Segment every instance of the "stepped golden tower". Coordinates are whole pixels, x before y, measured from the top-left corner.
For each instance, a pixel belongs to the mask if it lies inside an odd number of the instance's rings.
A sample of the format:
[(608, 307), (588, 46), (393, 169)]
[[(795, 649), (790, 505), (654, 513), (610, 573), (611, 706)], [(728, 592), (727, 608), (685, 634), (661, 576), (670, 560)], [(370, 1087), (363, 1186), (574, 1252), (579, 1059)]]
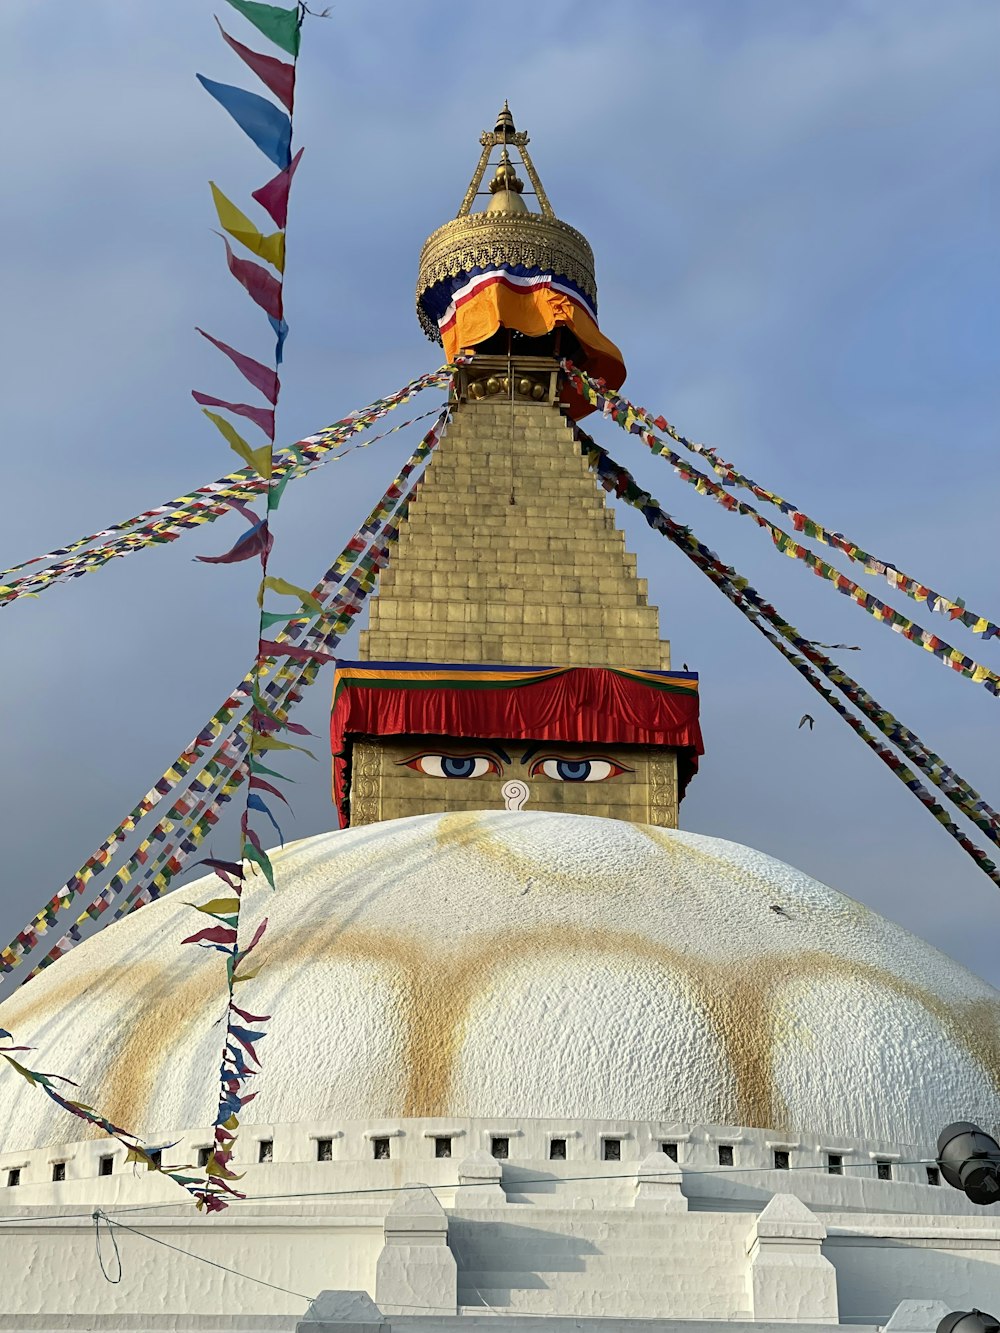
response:
[[(481, 135), (481, 157), (457, 217), (433, 233), (422, 249), (417, 295), (420, 322), (460, 364), (449, 428), (427, 468), (371, 607), (370, 627), (361, 638), (361, 662), (341, 665), (335, 693), (334, 752), (340, 756), (342, 818), (353, 825), (436, 811), (500, 807), (582, 812), (675, 828), (680, 797), (699, 750), (696, 678), (670, 671), (669, 643), (660, 640), (657, 610), (574, 438), (574, 422), (587, 408), (571, 398), (559, 367), (564, 355), (618, 385), (625, 376), (620, 352), (597, 328), (593, 256), (584, 236), (555, 217), (528, 152), (528, 135), (517, 131), (506, 103), (494, 130)], [(495, 149), (499, 158), (480, 211), (472, 210)], [(533, 188), (538, 211), (529, 210), (511, 148)], [(368, 706), (351, 709), (369, 691)]]

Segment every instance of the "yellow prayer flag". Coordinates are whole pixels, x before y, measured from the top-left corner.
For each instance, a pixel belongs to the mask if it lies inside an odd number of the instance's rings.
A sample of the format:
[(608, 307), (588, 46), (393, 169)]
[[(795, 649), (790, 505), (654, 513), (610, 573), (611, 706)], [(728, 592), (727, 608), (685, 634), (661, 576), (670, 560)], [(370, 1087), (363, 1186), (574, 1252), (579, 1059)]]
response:
[(265, 236), (218, 188), (214, 182), (209, 182), (220, 224), (226, 231), (248, 249), (275, 267), (279, 272), (283, 272), (285, 259), (285, 236), (281, 231)]
[(263, 478), (267, 479), (271, 478), (272, 458), (272, 450), (270, 444), (254, 449), (243, 439), (227, 419), (203, 407), (203, 412), (214, 424), (229, 444), (231, 448), (243, 461)]
[(978, 633), (983, 633), (988, 628), (989, 622), (986, 618), (978, 618), (973, 627), (973, 632)]
[(200, 905), (196, 905), (196, 910), (216, 915), (225, 915), (232, 914), (238, 911), (240, 906), (240, 900), (236, 898), (217, 898)]
[(280, 595), (286, 595), (298, 597), (305, 606), (312, 608), (319, 612), (323, 610), (322, 604), (308, 591), (282, 578), (274, 576), (267, 576), (263, 581), (263, 587), (268, 588)]

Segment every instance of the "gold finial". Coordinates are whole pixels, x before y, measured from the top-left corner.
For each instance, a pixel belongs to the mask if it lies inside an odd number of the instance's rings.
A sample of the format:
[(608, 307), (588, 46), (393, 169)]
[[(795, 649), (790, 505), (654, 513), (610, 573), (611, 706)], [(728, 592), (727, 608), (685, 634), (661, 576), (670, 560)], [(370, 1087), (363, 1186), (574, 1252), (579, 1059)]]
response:
[(513, 118), (509, 108), (507, 99), (505, 99), (504, 105), (498, 115), (494, 131), (494, 134), (503, 136), (502, 141), (506, 144), (508, 135), (513, 136), (515, 129)]
[(491, 194), (495, 194), (499, 191), (511, 191), (521, 194), (524, 188), (523, 183), (517, 175), (506, 148), (504, 148), (494, 176), (488, 187)]
[[(457, 215), (463, 217), (469, 214), (484, 177), (490, 153), (494, 147), (501, 147), (506, 155), (508, 144), (516, 148), (520, 156), (543, 216), (553, 218), (554, 214), (527, 150), (529, 135), (524, 131), (516, 131), (512, 114), (506, 101), (498, 114), (494, 131), (485, 131), (480, 135), (481, 155)], [(506, 197), (509, 202), (502, 211), (528, 212), (527, 206), (521, 198), (514, 202), (515, 194), (519, 195), (525, 189), (522, 183), (519, 190), (512, 185)], [(494, 196), (486, 211), (501, 211), (495, 200), (499, 191), (507, 189), (505, 185), (491, 183), (489, 187)], [(507, 162), (514, 180), (513, 167)]]
[(502, 151), (500, 161), (495, 174), (488, 187), (491, 197), (486, 209), (490, 213), (528, 213), (527, 206), (522, 196), (524, 186), (516, 173), (505, 146)]

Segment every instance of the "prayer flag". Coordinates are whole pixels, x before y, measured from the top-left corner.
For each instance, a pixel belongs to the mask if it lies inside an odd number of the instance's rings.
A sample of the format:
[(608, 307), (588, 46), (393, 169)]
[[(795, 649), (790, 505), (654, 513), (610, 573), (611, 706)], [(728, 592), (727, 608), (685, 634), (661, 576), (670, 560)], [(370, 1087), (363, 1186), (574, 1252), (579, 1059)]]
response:
[(280, 282), (270, 273), (259, 265), (248, 260), (241, 259), (234, 255), (227, 239), (223, 238), (226, 250), (228, 267), (235, 278), (246, 290), (251, 297), (268, 315), (273, 320), (282, 321), (282, 291)]
[(252, 197), (268, 212), (277, 226), (282, 229), (286, 226), (288, 200), (291, 182), (305, 149), (300, 148), (288, 166), (266, 184), (252, 193)]
[(231, 85), (220, 83), (197, 73), (197, 78), (207, 92), (217, 100), (261, 151), (282, 171), (290, 165), (291, 122), (287, 114), (266, 99)]
[(280, 271), (284, 269), (285, 236), (282, 230), (266, 236), (221, 191), (211, 180), (210, 185), (220, 226), (247, 248)]
[(290, 10), (252, 0), (229, 0), (227, 2), (276, 45), (294, 57), (299, 54), (301, 25), (298, 4)]
[(237, 351), (198, 327), (197, 331), (226, 355), (240, 371), (248, 381), (261, 391), (273, 406), (277, 401), (280, 383), (276, 372), (263, 364)]
[(200, 562), (221, 564), (238, 562), (269, 553), (273, 543), (273, 538), (266, 519), (252, 527), (240, 537), (230, 550), (221, 555), (213, 557), (199, 556), (194, 558)]
[(272, 465), (272, 449), (270, 443), (254, 449), (243, 439), (228, 420), (204, 407), (203, 412), (213, 423), (229, 444), (233, 451), (264, 479), (270, 478)]
[(217, 25), (224, 40), (240, 57), (244, 62), (279, 99), (291, 114), (293, 108), (295, 73), (294, 66), (272, 57), (256, 52), (237, 41), (228, 34), (216, 18)]
[(313, 609), (320, 614), (323, 610), (322, 604), (308, 591), (282, 578), (275, 576), (267, 576), (263, 582), (263, 587), (268, 588), (280, 595), (297, 596), (304, 605)]
[(262, 430), (268, 437), (273, 439), (275, 431), (275, 415), (272, 409), (261, 408), (246, 404), (234, 403), (219, 399), (192, 389), (192, 395), (199, 405), (213, 407), (220, 407), (250, 420)]

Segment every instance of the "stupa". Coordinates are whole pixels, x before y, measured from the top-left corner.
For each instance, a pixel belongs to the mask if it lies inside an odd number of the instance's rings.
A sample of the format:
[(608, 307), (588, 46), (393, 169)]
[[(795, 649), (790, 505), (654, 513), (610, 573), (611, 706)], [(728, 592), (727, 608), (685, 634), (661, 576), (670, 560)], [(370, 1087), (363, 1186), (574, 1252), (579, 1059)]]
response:
[[(249, 918), (270, 915), (252, 1005), (272, 1016), (256, 1100), (245, 1109), (235, 1157), (248, 1199), (218, 1216), (198, 1217), (172, 1184), (80, 1126), (18, 1079), (0, 1080), (0, 1256), (7, 1279), (0, 1329), (436, 1329), (479, 1319), (527, 1333), (544, 1317), (568, 1317), (582, 1330), (724, 1322), (733, 1329), (846, 1325), (930, 1333), (947, 1309), (1000, 1308), (1000, 1225), (937, 1176), (936, 1134), (951, 1119), (1000, 1123), (1000, 994), (953, 961), (857, 902), (752, 848), (678, 830), (679, 805), (701, 753), (696, 676), (672, 670), (656, 613), (573, 436), (585, 406), (566, 392), (561, 356), (621, 384), (624, 361), (598, 326), (593, 258), (584, 236), (554, 216), (527, 148), (505, 105), (456, 217), (429, 237), (421, 256), (417, 306), (423, 328), (462, 361), (451, 421), (400, 534), (356, 661), (339, 663), (331, 718), (337, 829), (272, 852), (279, 890), (254, 881), (243, 896)], [(186, 886), (91, 938), (0, 1005), (0, 1024), (36, 1048), (38, 1068), (73, 1068), (81, 1095), (184, 1162), (210, 1148), (222, 1001), (216, 958), (180, 945), (198, 887)], [(120, 1218), (121, 1281), (110, 1285), (95, 1259), (93, 1211)]]

